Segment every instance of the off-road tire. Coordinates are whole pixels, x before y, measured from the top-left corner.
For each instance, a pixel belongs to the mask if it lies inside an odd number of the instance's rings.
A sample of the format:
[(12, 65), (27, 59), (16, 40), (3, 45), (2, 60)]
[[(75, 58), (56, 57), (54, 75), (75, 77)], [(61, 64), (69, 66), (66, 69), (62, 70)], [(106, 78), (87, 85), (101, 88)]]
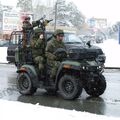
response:
[(28, 73), (24, 72), (21, 73), (20, 72), (17, 78), (17, 86), (20, 93), (24, 95), (31, 95), (35, 93), (37, 89), (38, 88), (33, 87), (33, 84), (31, 79)]
[(99, 75), (96, 77), (93, 78), (97, 80), (94, 80), (97, 82), (91, 83), (91, 81), (88, 81), (86, 85), (85, 86), (85, 90), (88, 95), (95, 97), (97, 97), (103, 94), (106, 88), (106, 81), (104, 76), (103, 75)]
[(81, 95), (82, 91), (82, 85), (79, 79), (74, 76), (69, 75), (65, 75), (62, 77), (61, 78), (59, 81), (58, 85), (58, 89), (60, 93), (60, 94), (63, 98), (68, 100), (72, 100), (79, 97)]

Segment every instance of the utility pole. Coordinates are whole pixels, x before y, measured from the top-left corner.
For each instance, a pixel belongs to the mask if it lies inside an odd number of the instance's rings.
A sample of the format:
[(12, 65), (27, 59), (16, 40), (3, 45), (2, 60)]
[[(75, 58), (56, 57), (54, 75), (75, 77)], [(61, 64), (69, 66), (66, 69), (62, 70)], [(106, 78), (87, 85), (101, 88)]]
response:
[(120, 23), (119, 21), (117, 25), (118, 29), (118, 42), (120, 45)]
[(55, 5), (55, 19), (54, 30), (56, 30), (56, 26), (57, 16), (57, 4), (58, 4), (56, 0)]
[(120, 23), (118, 26), (118, 39), (119, 39), (118, 43), (120, 44)]
[(63, 6), (61, 5), (65, 2), (57, 0), (56, 0), (55, 5), (55, 19), (54, 30), (56, 30), (57, 21), (58, 11), (58, 4), (61, 8)]

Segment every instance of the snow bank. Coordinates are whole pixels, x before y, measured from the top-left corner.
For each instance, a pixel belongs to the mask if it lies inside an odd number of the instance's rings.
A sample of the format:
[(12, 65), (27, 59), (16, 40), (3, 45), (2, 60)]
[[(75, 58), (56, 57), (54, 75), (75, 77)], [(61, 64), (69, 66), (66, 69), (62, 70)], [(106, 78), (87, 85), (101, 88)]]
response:
[(0, 47), (0, 63), (8, 63), (7, 58), (6, 60), (7, 54), (7, 47)]
[(13, 101), (0, 100), (0, 119), (3, 120), (41, 120), (39, 119), (44, 120), (49, 120), (47, 119), (52, 120), (90, 120), (88, 119), (95, 120), (119, 120), (120, 118), (111, 117), (100, 115), (93, 114), (85, 112), (81, 112), (73, 110), (69, 110), (54, 108), (46, 107), (38, 105), (39, 104), (34, 105), (26, 103), (22, 103)]
[(120, 67), (120, 54), (119, 56), (120, 48), (120, 44), (118, 44), (118, 41), (113, 39), (107, 39), (109, 40), (105, 40), (104, 43), (99, 44), (95, 44), (100, 47), (101, 47), (104, 53), (105, 53), (106, 59), (105, 66), (108, 67)]

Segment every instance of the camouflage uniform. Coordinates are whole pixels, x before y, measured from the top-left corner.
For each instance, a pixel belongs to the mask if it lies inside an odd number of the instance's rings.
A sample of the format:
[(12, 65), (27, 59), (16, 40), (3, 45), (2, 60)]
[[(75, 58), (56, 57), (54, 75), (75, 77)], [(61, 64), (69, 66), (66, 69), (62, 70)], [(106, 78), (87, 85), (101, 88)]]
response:
[(31, 36), (32, 31), (31, 33), (32, 29), (33, 31), (33, 27), (31, 23), (30, 22), (30, 17), (26, 17), (24, 21), (23, 22), (23, 27), (22, 25), (23, 32), (23, 36), (22, 40), (23, 39), (22, 44), (23, 48), (27, 47), (25, 46), (29, 44), (28, 41), (29, 43), (29, 39)]
[(28, 46), (29, 42), (29, 37), (30, 39), (33, 33), (33, 28), (39, 25), (39, 20), (35, 21), (32, 21), (32, 25), (30, 22), (30, 17), (26, 17), (24, 21), (23, 22), (23, 27), (22, 25), (23, 33), (23, 40), (22, 45), (23, 43), (23, 48), (25, 48), (27, 43)]
[(23, 30), (30, 30), (37, 26), (39, 26), (39, 20), (35, 21), (32, 21), (32, 25), (30, 22), (30, 17), (26, 17), (24, 21), (23, 22), (23, 27), (22, 25)]
[(63, 34), (64, 36), (64, 34), (63, 30), (56, 30), (53, 37), (51, 39), (47, 44), (46, 48), (46, 52), (47, 64), (51, 67), (50, 76), (51, 79), (54, 79), (58, 68), (60, 64), (60, 61), (58, 57), (57, 56), (56, 54), (55, 56), (55, 51), (59, 48), (64, 48), (65, 50), (65, 46), (63, 42), (61, 41), (56, 40), (56, 35), (61, 34)]
[(24, 21), (23, 22), (23, 27), (22, 25), (23, 30), (28, 30), (33, 29), (33, 27), (31, 23), (30, 22), (30, 17), (26, 17)]
[(32, 54), (33, 60), (36, 64), (37, 66), (38, 64), (39, 70), (43, 70), (44, 68), (44, 64), (45, 52), (44, 54), (45, 50), (45, 44), (44, 39), (40, 39), (39, 36), (40, 33), (42, 32), (40, 28), (36, 28), (38, 29), (35, 29), (35, 34), (32, 39), (31, 42)]

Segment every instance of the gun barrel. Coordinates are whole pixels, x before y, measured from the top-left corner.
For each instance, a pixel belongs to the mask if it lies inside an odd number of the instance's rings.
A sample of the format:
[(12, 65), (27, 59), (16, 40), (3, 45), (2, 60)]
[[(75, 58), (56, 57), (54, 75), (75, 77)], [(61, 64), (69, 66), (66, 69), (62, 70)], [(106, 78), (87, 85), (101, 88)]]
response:
[(54, 20), (52, 19), (50, 20), (47, 21), (50, 22)]

